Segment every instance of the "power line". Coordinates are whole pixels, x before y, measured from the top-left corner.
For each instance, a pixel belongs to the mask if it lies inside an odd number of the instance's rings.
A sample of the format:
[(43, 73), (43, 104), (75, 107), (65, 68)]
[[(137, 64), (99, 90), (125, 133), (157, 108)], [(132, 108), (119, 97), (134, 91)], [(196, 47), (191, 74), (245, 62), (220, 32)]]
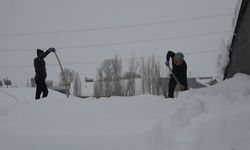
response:
[[(218, 31), (205, 33), (201, 33), (189, 35), (176, 36), (163, 38), (150, 39), (142, 40), (129, 41), (121, 42), (107, 43), (97, 44), (79, 45), (71, 46), (57, 47), (54, 48), (58, 49), (73, 49), (86, 48), (103, 47), (110, 46), (127, 45), (134, 44), (145, 43), (161, 41), (174, 40), (178, 39), (193, 38), (197, 37), (208, 36), (212, 35), (228, 33), (232, 32), (232, 30), (226, 30), (224, 31)], [(31, 49), (29, 48), (25, 49), (21, 48), (23, 49), (0, 49), (0, 52), (16, 52), (29, 51), (33, 51), (37, 48), (33, 48)]]
[[(100, 63), (104, 61), (97, 60), (99, 61), (94, 61), (78, 62), (74, 62), (64, 63), (64, 65), (84, 65), (89, 64)], [(202, 54), (215, 52), (219, 52), (219, 49), (214, 49), (216, 50), (208, 50), (202, 51), (198, 51), (188, 52), (184, 54), (186, 55), (191, 55)], [(0, 68), (28, 68), (33, 67), (33, 65), (0, 65)], [(58, 66), (58, 64), (47, 64), (48, 67), (54, 66)], [(143, 58), (147, 58), (145, 57), (138, 57), (134, 59), (139, 60)], [(128, 61), (132, 59), (130, 58), (126, 58), (128, 59), (121, 59), (124, 61)], [(158, 58), (165, 58), (165, 54), (164, 56), (155, 56)]]
[(22, 36), (39, 35), (57, 34), (68, 33), (80, 32), (91, 31), (111, 30), (117, 29), (132, 28), (146, 26), (156, 25), (172, 23), (183, 22), (190, 21), (201, 20), (211, 18), (229, 16), (234, 15), (234, 13), (223, 13), (219, 14), (211, 15), (195, 17), (180, 19), (175, 19), (166, 21), (152, 22), (138, 24), (122, 25), (118, 26), (102, 27), (93, 27), (84, 29), (80, 29), (62, 30), (56, 31), (38, 32), (34, 32), (18, 33), (0, 34), (0, 37), (5, 37)]

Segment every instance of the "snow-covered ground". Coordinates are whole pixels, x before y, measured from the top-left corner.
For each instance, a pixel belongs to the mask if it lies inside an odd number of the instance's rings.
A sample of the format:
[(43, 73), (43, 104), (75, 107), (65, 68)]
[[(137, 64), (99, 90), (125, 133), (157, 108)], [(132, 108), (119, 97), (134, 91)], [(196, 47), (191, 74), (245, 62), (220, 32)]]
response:
[(50, 91), (49, 97), (38, 101), (34, 101), (34, 94), (35, 90), (31, 88), (0, 88), (0, 149), (3, 150), (96, 150), (246, 150), (250, 149), (250, 76), (242, 74), (238, 74), (233, 78), (211, 87), (196, 90), (192, 90), (180, 93), (178, 98), (172, 99), (166, 99), (161, 96), (156, 96), (146, 95), (130, 97), (116, 97), (96, 99), (92, 98), (84, 99), (80, 99), (73, 97), (67, 98), (63, 95), (54, 91)]

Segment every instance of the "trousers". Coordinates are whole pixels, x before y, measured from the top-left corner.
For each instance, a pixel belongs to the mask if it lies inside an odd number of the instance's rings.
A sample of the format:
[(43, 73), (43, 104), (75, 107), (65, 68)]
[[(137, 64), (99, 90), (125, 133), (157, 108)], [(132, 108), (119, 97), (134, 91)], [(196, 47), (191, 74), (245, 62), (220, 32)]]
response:
[(47, 97), (48, 93), (47, 85), (46, 84), (45, 80), (35, 80), (36, 84), (36, 91), (35, 98), (36, 100), (40, 99), (41, 93), (42, 95), (43, 99), (45, 97)]
[(177, 83), (173, 77), (170, 77), (169, 81), (168, 90), (168, 98), (173, 98), (174, 96), (174, 91), (177, 84)]

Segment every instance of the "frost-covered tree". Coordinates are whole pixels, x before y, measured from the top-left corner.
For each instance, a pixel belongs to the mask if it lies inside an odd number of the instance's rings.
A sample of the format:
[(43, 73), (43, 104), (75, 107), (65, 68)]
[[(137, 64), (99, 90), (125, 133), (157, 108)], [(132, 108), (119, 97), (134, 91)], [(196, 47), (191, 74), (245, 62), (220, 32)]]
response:
[(80, 87), (82, 87), (82, 83), (80, 78), (79, 73), (75, 73), (74, 78), (74, 90), (73, 95), (76, 96), (81, 96), (81, 92), (82, 88)]

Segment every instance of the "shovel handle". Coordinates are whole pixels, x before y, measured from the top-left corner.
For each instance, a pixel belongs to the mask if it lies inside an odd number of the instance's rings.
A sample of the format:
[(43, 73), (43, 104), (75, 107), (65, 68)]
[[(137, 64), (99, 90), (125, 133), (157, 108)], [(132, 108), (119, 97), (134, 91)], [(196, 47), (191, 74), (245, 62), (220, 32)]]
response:
[(179, 81), (175, 75), (172, 71), (172, 70), (169, 65), (168, 68), (174, 78), (177, 83), (177, 84), (181, 85), (181, 88), (183, 86)]
[(55, 55), (59, 64), (63, 77), (64, 82), (66, 90), (65, 88), (65, 90), (67, 97), (69, 97), (69, 93), (68, 82), (67, 82), (65, 74), (60, 60), (56, 52), (54, 52)]

